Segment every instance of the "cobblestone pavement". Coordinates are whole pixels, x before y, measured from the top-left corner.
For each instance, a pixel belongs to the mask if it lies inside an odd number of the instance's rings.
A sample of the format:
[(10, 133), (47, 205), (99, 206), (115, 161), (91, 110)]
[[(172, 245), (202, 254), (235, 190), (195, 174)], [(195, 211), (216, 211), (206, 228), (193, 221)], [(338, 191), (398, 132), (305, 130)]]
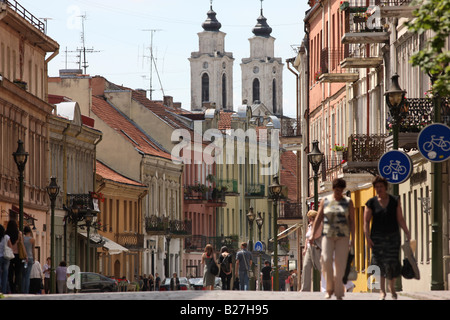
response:
[[(227, 291), (215, 290), (213, 291), (189, 291), (167, 292), (129, 292), (123, 293), (119, 292), (115, 293), (85, 293), (53, 295), (5, 295), (3, 300), (181, 300), (204, 301), (219, 300), (240, 301), (251, 300), (255, 301), (300, 300), (327, 300), (322, 292), (275, 292), (253, 291)], [(430, 291), (426, 292), (398, 292), (398, 300), (450, 300), (450, 291)], [(364, 300), (366, 301), (379, 300), (379, 293), (346, 293), (344, 300)], [(392, 300), (391, 294), (387, 293), (386, 300)], [(333, 296), (330, 300), (336, 300)]]

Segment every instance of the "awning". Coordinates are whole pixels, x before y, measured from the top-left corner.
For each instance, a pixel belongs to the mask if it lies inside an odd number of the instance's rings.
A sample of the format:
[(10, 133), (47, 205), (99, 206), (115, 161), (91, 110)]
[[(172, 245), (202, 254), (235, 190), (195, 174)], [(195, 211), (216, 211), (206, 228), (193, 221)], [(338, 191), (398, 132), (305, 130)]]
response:
[[(93, 243), (98, 244), (102, 244), (100, 245), (108, 250), (108, 254), (113, 255), (120, 254), (124, 252), (128, 252), (129, 250), (128, 249), (109, 239), (103, 236), (101, 236), (97, 233), (92, 233), (94, 234), (90, 234), (90, 238)], [(79, 232), (79, 234), (86, 238), (87, 238), (87, 232)]]
[[(284, 238), (296, 231), (297, 229), (301, 227), (302, 224), (301, 223), (297, 223), (295, 224), (283, 231), (278, 234), (278, 236), (277, 240), (283, 239)], [(268, 241), (272, 242), (275, 240), (272, 238)]]

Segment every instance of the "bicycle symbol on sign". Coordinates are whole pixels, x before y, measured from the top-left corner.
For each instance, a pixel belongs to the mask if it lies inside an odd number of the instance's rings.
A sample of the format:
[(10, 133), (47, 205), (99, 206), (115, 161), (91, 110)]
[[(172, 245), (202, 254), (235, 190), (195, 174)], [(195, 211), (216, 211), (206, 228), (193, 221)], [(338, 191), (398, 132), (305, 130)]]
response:
[(389, 165), (384, 166), (382, 170), (385, 175), (389, 175), (392, 173), (394, 181), (398, 179), (398, 174), (403, 175), (404, 175), (407, 173), (407, 169), (405, 166), (401, 165), (401, 161), (397, 160), (396, 159), (394, 164), (394, 160), (390, 160), (390, 161)]
[(446, 152), (450, 150), (450, 142), (446, 140), (444, 140), (444, 136), (440, 136), (440, 138), (436, 138), (436, 137), (437, 136), (433, 135), (431, 137), (431, 141), (428, 141), (423, 144), (423, 148), (427, 153), (428, 151), (428, 156), (432, 159), (436, 157), (436, 152), (433, 151), (435, 147), (435, 146), (439, 148), (443, 151)]

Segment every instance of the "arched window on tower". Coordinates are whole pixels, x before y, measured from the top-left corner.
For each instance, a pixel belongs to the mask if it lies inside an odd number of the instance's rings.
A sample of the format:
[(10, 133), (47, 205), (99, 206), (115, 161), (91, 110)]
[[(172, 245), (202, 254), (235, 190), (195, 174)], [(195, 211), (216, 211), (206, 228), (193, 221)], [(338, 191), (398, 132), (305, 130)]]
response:
[(252, 88), (253, 90), (253, 97), (252, 102), (259, 101), (260, 101), (260, 83), (258, 78), (254, 79)]
[(276, 79), (273, 79), (272, 88), (272, 96), (273, 102), (272, 100), (273, 108), (273, 113), (277, 113), (277, 93), (276, 88), (277, 90), (276, 83)]
[(205, 102), (209, 102), (209, 78), (208, 74), (204, 73), (202, 77), (202, 94), (201, 92), (202, 99), (202, 103)]
[(226, 74), (224, 73), (222, 77), (222, 108), (225, 109), (226, 109), (227, 105), (227, 93), (226, 78)]

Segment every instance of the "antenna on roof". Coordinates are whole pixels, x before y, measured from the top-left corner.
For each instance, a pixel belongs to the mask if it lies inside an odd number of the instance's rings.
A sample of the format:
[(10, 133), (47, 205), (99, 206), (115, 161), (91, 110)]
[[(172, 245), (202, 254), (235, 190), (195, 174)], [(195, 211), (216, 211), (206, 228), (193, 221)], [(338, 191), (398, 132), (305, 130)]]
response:
[(81, 48), (77, 48), (76, 51), (78, 53), (77, 57), (79, 58), (79, 69), (81, 70), (82, 66), (84, 69), (84, 74), (87, 74), (87, 68), (88, 66), (86, 58), (86, 53), (90, 53), (99, 52), (101, 51), (96, 51), (95, 52), (93, 48), (87, 50), (85, 43), (86, 43), (85, 30), (85, 20), (87, 20), (87, 17), (86, 12), (84, 15), (78, 16), (82, 18), (82, 27), (81, 38), (82, 46)]
[(156, 71), (163, 95), (164, 97), (164, 92), (159, 74), (157, 67), (155, 58), (153, 52), (153, 37), (155, 32), (162, 31), (161, 29), (144, 29), (141, 31), (146, 31), (151, 33), (150, 55), (150, 78), (149, 99), (153, 101), (153, 90), (154, 92), (153, 85), (153, 64), (154, 66)]

